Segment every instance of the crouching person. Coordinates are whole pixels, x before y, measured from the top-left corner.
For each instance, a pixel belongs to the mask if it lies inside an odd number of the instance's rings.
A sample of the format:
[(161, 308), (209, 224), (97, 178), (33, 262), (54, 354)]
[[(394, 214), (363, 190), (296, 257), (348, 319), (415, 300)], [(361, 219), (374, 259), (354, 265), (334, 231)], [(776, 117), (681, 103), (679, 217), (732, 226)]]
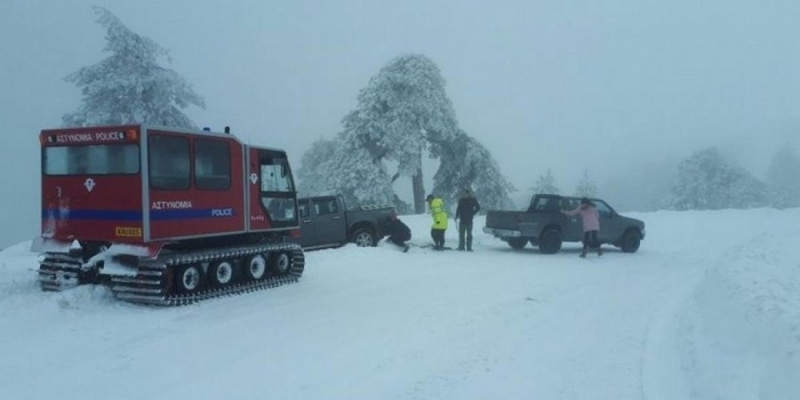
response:
[(409, 247), (405, 242), (411, 239), (411, 233), (410, 228), (399, 219), (396, 212), (394, 212), (388, 217), (387, 226), (389, 234), (387, 240), (392, 243), (400, 247), (404, 252), (408, 251)]

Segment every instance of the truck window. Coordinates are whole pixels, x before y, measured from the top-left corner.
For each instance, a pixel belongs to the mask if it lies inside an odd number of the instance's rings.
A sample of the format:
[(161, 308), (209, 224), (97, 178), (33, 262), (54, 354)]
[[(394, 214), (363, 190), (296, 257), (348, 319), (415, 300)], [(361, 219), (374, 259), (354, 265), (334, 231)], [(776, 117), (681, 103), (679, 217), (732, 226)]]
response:
[(338, 204), (335, 198), (329, 199), (322, 199), (314, 200), (313, 203), (315, 210), (316, 214), (319, 215), (337, 214), (339, 211)]
[(150, 184), (151, 188), (163, 190), (185, 190), (191, 187), (190, 167), (189, 141), (187, 138), (163, 135), (151, 135), (148, 139)]
[(47, 147), (43, 148), (43, 171), (45, 175), (108, 175), (137, 174), (139, 170), (139, 147), (135, 144), (109, 144), (107, 145), (70, 146)]
[(299, 204), (299, 215), (301, 218), (305, 218), (309, 217), (309, 212), (308, 207), (306, 202), (303, 202)]
[(231, 180), (230, 155), (229, 143), (221, 140), (197, 139), (194, 141), (195, 149), (194, 169), (195, 177), (195, 185), (197, 189), (206, 190), (226, 190), (230, 188)]
[(598, 213), (601, 217), (609, 217), (613, 214), (610, 208), (607, 204), (603, 202), (598, 200), (594, 200), (593, 202), (595, 205), (597, 209)]

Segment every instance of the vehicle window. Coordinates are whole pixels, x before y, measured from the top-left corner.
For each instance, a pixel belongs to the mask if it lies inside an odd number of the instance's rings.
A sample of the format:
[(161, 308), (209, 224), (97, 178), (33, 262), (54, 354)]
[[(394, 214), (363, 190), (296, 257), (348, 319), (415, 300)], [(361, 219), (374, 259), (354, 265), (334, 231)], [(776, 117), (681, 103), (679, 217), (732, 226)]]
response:
[(321, 215), (335, 214), (339, 212), (337, 203), (335, 198), (333, 199), (324, 199), (314, 200), (313, 202), (316, 214)]
[(295, 208), (295, 201), (291, 198), (262, 198), (262, 201), (270, 217), (274, 221), (293, 221), (296, 219)]
[(219, 140), (197, 139), (195, 142), (195, 158), (194, 162), (195, 184), (197, 189), (208, 190), (225, 190), (230, 188), (231, 180), (230, 157), (230, 148), (227, 142)]
[(304, 202), (299, 204), (299, 215), (301, 218), (305, 218), (309, 217), (309, 212), (308, 208), (307, 203)]
[(46, 147), (43, 154), (43, 170), (45, 175), (108, 175), (137, 174), (139, 170), (139, 147), (135, 144), (114, 144), (108, 145), (70, 146)]
[(191, 186), (189, 141), (187, 138), (163, 135), (152, 135), (148, 138), (150, 185), (153, 189), (170, 190), (186, 190)]
[(576, 199), (566, 199), (566, 198), (562, 200), (562, 210), (569, 211), (576, 209), (579, 205), (580, 204), (578, 200)]
[(293, 183), (289, 172), (288, 174), (288, 165), (284, 162), (280, 163), (270, 164), (261, 164), (261, 192), (290, 192), (294, 191)]
[(558, 199), (549, 197), (540, 197), (536, 202), (535, 206), (535, 210), (558, 210), (559, 208)]
[(598, 213), (601, 217), (609, 217), (612, 213), (612, 212), (609, 206), (605, 203), (601, 201), (595, 200), (593, 202), (595, 205), (597, 209)]

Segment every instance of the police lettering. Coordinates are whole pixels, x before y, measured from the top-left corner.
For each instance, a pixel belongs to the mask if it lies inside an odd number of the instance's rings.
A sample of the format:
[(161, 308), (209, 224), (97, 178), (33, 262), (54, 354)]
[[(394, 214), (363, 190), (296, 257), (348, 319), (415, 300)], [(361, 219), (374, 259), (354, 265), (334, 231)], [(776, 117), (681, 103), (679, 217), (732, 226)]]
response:
[(56, 143), (69, 143), (92, 142), (97, 142), (120, 141), (125, 140), (125, 134), (122, 132), (98, 132), (93, 134), (91, 133), (64, 134), (56, 135)]
[(212, 209), (211, 212), (212, 217), (224, 217), (233, 216), (233, 209), (231, 208), (226, 208), (222, 209)]
[(151, 206), (151, 210), (159, 210), (182, 209), (189, 209), (193, 208), (191, 201), (154, 201)]

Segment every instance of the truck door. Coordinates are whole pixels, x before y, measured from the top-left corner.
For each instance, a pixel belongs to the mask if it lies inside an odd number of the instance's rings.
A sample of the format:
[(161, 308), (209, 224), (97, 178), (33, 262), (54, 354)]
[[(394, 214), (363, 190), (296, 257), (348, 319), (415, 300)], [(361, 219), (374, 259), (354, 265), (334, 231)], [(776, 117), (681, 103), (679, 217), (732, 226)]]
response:
[(329, 197), (322, 197), (311, 199), (313, 218), (313, 228), (318, 238), (318, 244), (343, 243), (347, 242), (347, 225), (344, 216), (344, 210), (340, 207), (336, 197), (331, 196)]
[(595, 199), (592, 200), (596, 207), (600, 218), (600, 229), (598, 233), (598, 239), (605, 243), (613, 242), (622, 236), (624, 227), (622, 226), (621, 219), (617, 217), (615, 213), (605, 202)]
[(313, 225), (313, 217), (311, 213), (311, 208), (308, 199), (298, 199), (298, 214), (300, 221), (301, 236), (298, 243), (303, 247), (309, 247), (317, 244), (317, 239)]
[(248, 160), (249, 164), (249, 196), (250, 231), (285, 230), (299, 227), (296, 196), (293, 179), (286, 154), (282, 151), (250, 147)]
[[(579, 241), (583, 239), (583, 224), (580, 215), (571, 216), (561, 215), (565, 222), (562, 227), (562, 236), (565, 241)], [(561, 210), (566, 211), (571, 211), (578, 207), (580, 203), (578, 199), (570, 198), (561, 198)]]

